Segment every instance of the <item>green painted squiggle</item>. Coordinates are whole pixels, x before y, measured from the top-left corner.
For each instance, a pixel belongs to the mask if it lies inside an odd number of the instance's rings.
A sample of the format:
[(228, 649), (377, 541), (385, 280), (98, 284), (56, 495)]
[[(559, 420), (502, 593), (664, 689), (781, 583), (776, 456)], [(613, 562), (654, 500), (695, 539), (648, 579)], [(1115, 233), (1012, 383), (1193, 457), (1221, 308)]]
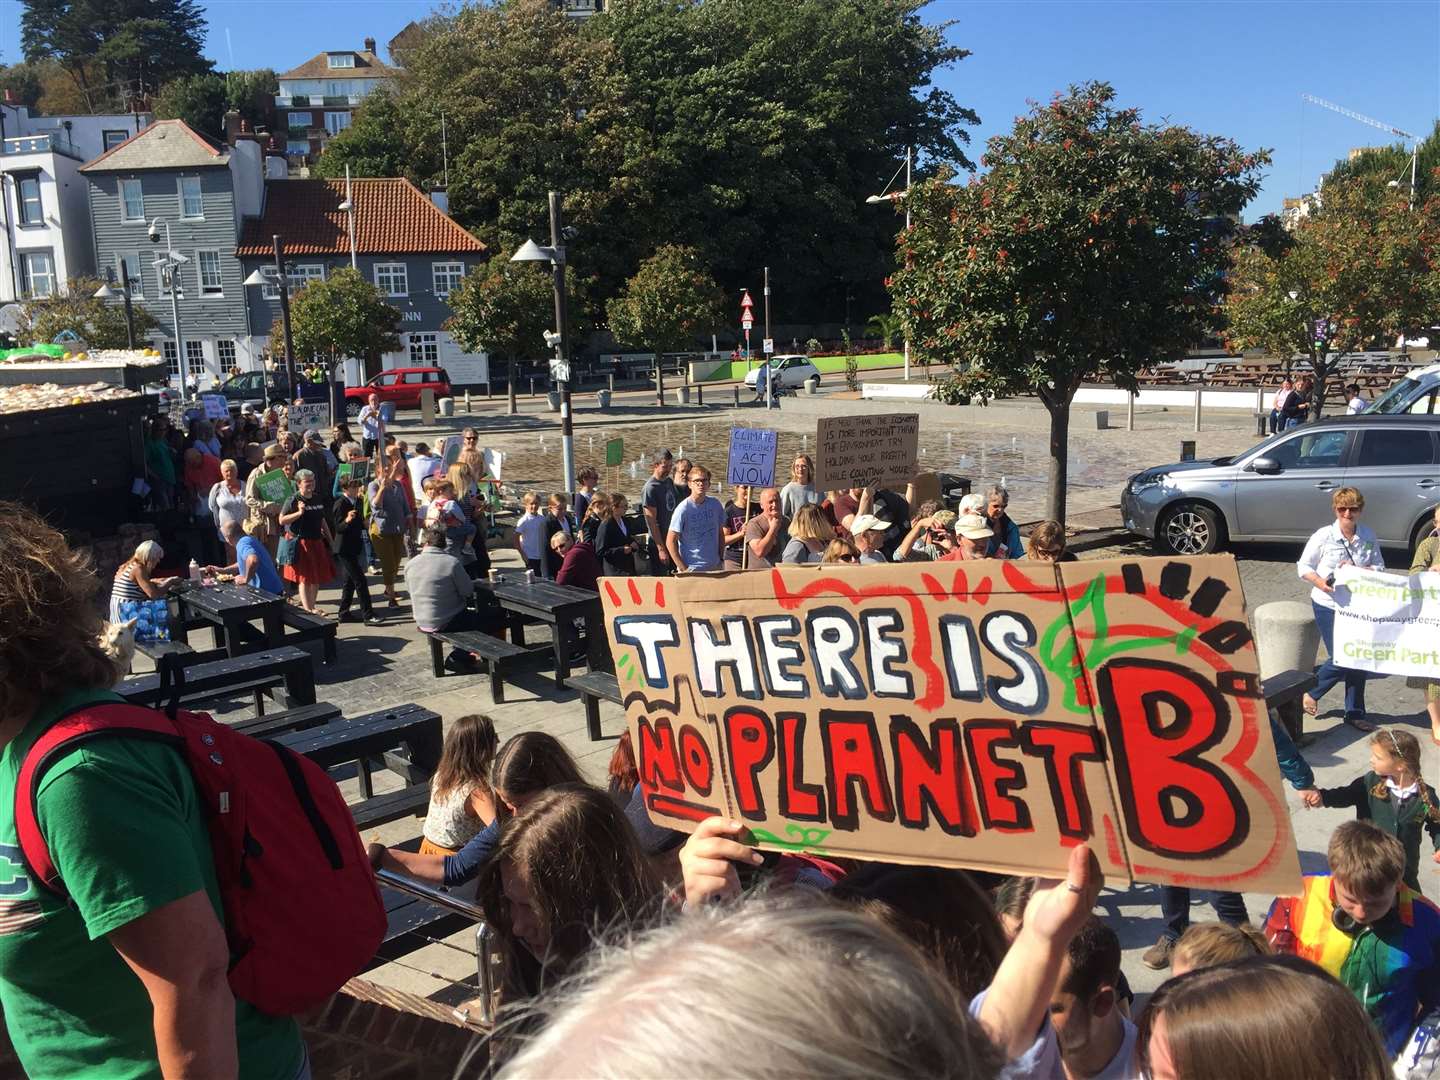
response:
[(752, 827), (749, 831), (756, 842), (765, 844), (788, 851), (807, 851), (817, 854), (825, 854), (824, 849), (820, 846), (833, 830), (816, 827), (807, 827), (794, 823), (788, 823), (785, 829), (786, 834), (798, 838), (793, 840), (785, 840), (767, 830)]

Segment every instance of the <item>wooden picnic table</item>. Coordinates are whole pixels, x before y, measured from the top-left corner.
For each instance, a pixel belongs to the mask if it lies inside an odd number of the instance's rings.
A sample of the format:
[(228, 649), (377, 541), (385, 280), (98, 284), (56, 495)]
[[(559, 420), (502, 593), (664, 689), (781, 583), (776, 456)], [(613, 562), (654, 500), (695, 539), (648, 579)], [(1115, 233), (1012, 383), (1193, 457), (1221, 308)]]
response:
[(366, 799), (372, 798), (371, 770), (377, 762), (384, 768), (397, 773), (409, 784), (428, 782), (439, 762), (443, 743), (442, 721), (439, 714), (415, 704), (405, 704), (353, 717), (333, 720), (324, 725), (281, 735), (275, 741), (308, 758), (327, 770), (352, 762), (356, 763), (361, 794)]
[[(216, 648), (223, 648), (231, 658), (260, 649), (277, 647), (283, 644), (285, 628), (283, 610), (285, 602), (283, 597), (240, 583), (219, 583), (200, 586), (188, 585), (177, 594), (181, 617), (176, 622), (175, 638), (186, 642), (189, 627), (195, 619), (209, 623), (213, 629)], [(250, 624), (258, 619), (264, 628), (258, 638)]]
[(514, 578), (507, 576), (502, 582), (476, 581), (476, 593), (487, 590), (506, 612), (510, 613), (511, 640), (515, 645), (524, 646), (524, 626), (526, 620), (544, 622), (555, 628), (552, 637), (556, 668), (555, 679), (557, 686), (563, 689), (570, 673), (572, 648), (578, 645), (575, 623), (577, 619), (583, 621), (588, 666), (591, 671), (609, 671), (614, 667), (604, 637), (603, 617), (598, 593), (541, 579), (527, 584), (522, 574)]

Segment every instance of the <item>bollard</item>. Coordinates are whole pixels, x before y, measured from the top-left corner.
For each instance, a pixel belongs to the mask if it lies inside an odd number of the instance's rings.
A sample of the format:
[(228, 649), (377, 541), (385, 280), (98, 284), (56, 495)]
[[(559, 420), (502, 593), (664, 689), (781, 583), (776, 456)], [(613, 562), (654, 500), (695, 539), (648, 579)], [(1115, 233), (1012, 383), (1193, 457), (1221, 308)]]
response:
[(615, 389), (615, 374), (613, 370), (608, 375), (608, 389), (613, 396)]
[(1109, 417), (1108, 410), (1097, 410), (1096, 417), (1097, 430), (1109, 430)]
[(1195, 391), (1194, 412), (1194, 432), (1201, 432), (1202, 416), (1202, 392), (1198, 387)]
[(530, 396), (536, 396), (536, 381), (534, 377), (530, 377)]
[(492, 386), (491, 382), (487, 380), (485, 385), (486, 389), (486, 396), (487, 400), (492, 400)]
[(740, 390), (738, 385), (733, 387), (734, 405), (735, 408), (739, 408), (740, 404)]
[(1181, 446), (1180, 459), (1183, 463), (1196, 460), (1196, 440), (1182, 440)]
[(465, 410), (467, 414), (472, 412), (471, 395), (469, 388), (466, 388), (464, 392), (464, 400)]
[(1256, 433), (1257, 437), (1265, 437), (1268, 433), (1268, 415), (1262, 412), (1255, 413), (1256, 427)]
[(697, 405), (703, 406), (704, 403), (703, 398), (703, 384), (697, 384), (695, 388), (696, 390), (696, 401)]
[(1136, 395), (1132, 392), (1127, 397), (1127, 418), (1126, 423), (1127, 431), (1134, 431), (1134, 414)]

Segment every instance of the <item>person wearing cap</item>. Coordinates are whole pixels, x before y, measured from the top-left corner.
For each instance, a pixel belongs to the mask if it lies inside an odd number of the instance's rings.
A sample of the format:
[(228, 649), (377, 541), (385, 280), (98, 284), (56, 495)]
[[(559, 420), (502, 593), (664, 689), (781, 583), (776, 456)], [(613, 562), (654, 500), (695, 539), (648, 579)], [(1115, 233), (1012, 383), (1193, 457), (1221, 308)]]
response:
[(312, 428), (304, 433), (302, 449), (295, 455), (297, 469), (310, 471), (316, 478), (316, 490), (327, 495), (331, 490), (336, 470), (326, 450), (323, 436), (319, 430)]
[(263, 544), (273, 559), (276, 553), (280, 531), (278, 520), (282, 506), (280, 502), (266, 502), (257, 492), (257, 481), (261, 476), (278, 468), (288, 469), (293, 476), (293, 464), (283, 446), (274, 442), (264, 450), (261, 465), (252, 471), (245, 484), (245, 499), (249, 512), (243, 530)]
[(994, 537), (990, 522), (980, 514), (963, 514), (956, 519), (954, 528), (956, 541), (955, 549), (942, 557), (939, 561), (966, 561), (988, 557), (990, 540)]
[(890, 522), (869, 513), (859, 513), (852, 518), (849, 528), (853, 542), (860, 553), (859, 563), (863, 565), (886, 564), (887, 560), (882, 549), (884, 534), (890, 527)]
[(667, 546), (667, 536), (672, 516), (677, 504), (676, 489), (670, 479), (673, 459), (670, 450), (658, 451), (652, 458), (652, 476), (645, 484), (642, 491), (642, 508), (650, 540), (650, 573), (658, 577), (672, 573), (674, 568)]
[(954, 525), (958, 516), (953, 512), (942, 509), (933, 509), (928, 513), (924, 512), (927, 507), (935, 507), (935, 503), (926, 503), (910, 530), (896, 548), (895, 561), (938, 561), (951, 553), (955, 548)]

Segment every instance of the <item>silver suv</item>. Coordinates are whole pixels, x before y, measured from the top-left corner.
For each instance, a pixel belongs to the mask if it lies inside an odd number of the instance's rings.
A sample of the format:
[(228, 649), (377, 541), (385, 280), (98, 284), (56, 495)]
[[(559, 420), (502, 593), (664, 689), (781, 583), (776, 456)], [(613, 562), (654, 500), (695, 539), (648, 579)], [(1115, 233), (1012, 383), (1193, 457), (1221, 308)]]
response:
[(1382, 545), (1410, 550), (1432, 528), (1434, 511), (1440, 500), (1440, 415), (1363, 415), (1322, 419), (1278, 434), (1248, 451), (1231, 457), (1148, 468), (1129, 479), (1120, 498), (1125, 528), (1153, 540), (1162, 552), (1191, 555), (1217, 551), (1228, 541), (1304, 541), (1320, 526), (1332, 520), (1331, 493), (1340, 486), (1356, 486), (1365, 496), (1364, 522), (1374, 531)]

